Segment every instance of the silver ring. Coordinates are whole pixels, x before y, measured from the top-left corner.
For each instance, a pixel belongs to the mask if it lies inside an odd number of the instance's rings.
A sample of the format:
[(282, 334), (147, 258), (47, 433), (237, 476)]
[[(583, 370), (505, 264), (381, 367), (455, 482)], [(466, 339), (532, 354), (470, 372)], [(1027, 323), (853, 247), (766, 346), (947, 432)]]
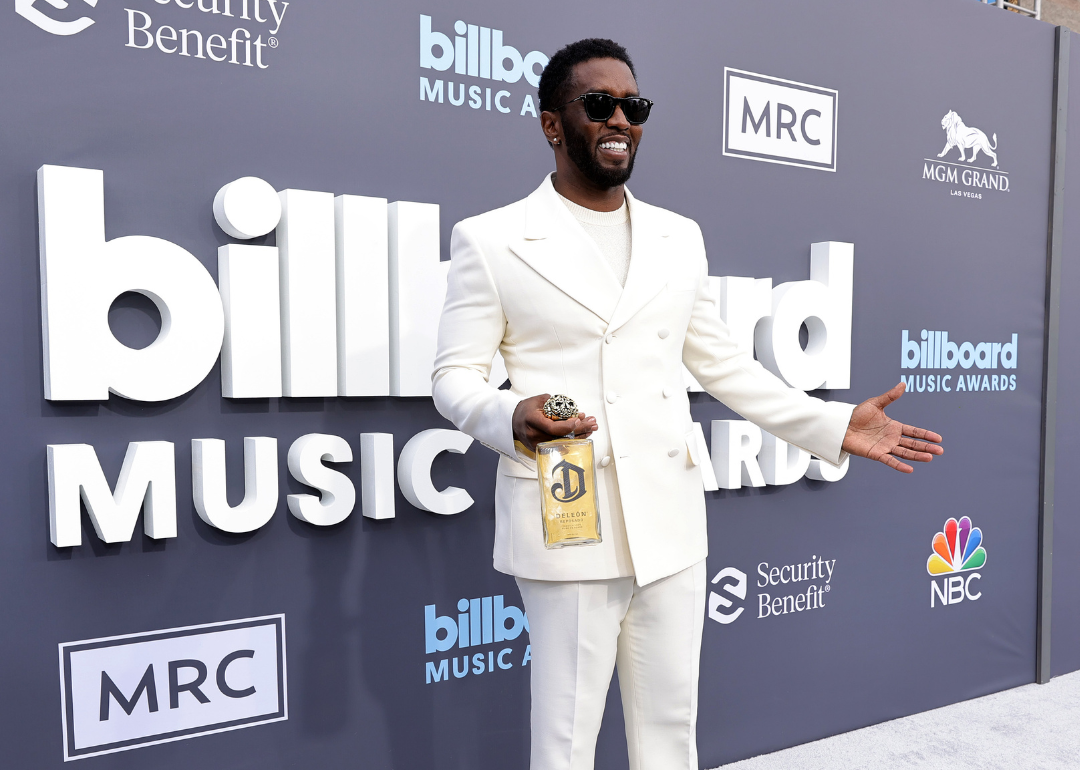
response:
[(569, 420), (577, 417), (579, 413), (579, 409), (574, 400), (567, 396), (563, 395), (553, 395), (544, 404), (542, 408), (544, 415), (550, 419), (557, 421)]

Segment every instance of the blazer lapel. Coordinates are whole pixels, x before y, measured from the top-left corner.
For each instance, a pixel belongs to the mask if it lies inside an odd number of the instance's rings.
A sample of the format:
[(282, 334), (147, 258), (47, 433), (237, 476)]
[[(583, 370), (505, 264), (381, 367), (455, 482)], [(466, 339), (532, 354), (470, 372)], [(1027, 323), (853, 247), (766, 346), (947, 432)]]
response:
[[(605, 321), (610, 323), (623, 290), (598, 247), (558, 197), (548, 176), (540, 187), (526, 199), (526, 219), (524, 235), (521, 239), (509, 242), (510, 249), (538, 273), (569, 296)], [(632, 258), (630, 272), (634, 271)]]
[(664, 219), (656, 215), (650, 206), (639, 202), (626, 190), (626, 195), (630, 212), (632, 235), (631, 259), (626, 283), (610, 321), (608, 331), (614, 331), (626, 323), (664, 288), (668, 280), (667, 272), (670, 265), (664, 258), (669, 234)]

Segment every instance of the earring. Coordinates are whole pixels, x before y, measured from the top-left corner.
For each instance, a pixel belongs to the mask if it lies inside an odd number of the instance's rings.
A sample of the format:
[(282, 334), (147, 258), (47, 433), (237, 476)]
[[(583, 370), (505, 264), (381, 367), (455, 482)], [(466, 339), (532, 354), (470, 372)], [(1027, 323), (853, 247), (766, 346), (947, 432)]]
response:
[(552, 140), (552, 141), (554, 145), (558, 145), (560, 142), (559, 138), (557, 137)]

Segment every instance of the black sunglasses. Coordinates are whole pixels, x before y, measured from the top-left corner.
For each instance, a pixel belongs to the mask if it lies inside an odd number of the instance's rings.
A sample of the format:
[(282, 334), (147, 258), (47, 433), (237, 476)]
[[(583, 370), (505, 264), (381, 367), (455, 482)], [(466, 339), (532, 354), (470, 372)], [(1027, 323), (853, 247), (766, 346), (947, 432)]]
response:
[(653, 103), (651, 100), (639, 97), (615, 97), (609, 94), (589, 92), (569, 101), (555, 109), (560, 110), (572, 103), (580, 100), (584, 102), (585, 113), (590, 120), (596, 122), (604, 122), (610, 119), (614, 113), (616, 105), (620, 105), (627, 122), (634, 125), (639, 125), (644, 123), (648, 120)]

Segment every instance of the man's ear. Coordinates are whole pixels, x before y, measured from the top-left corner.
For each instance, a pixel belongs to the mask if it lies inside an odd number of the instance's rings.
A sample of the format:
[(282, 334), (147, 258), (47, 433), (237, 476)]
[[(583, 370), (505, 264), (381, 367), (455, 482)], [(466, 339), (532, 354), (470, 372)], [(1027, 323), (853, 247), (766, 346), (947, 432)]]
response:
[(540, 114), (541, 126), (547, 141), (551, 146), (554, 139), (562, 136), (561, 116), (557, 112), (545, 111)]

